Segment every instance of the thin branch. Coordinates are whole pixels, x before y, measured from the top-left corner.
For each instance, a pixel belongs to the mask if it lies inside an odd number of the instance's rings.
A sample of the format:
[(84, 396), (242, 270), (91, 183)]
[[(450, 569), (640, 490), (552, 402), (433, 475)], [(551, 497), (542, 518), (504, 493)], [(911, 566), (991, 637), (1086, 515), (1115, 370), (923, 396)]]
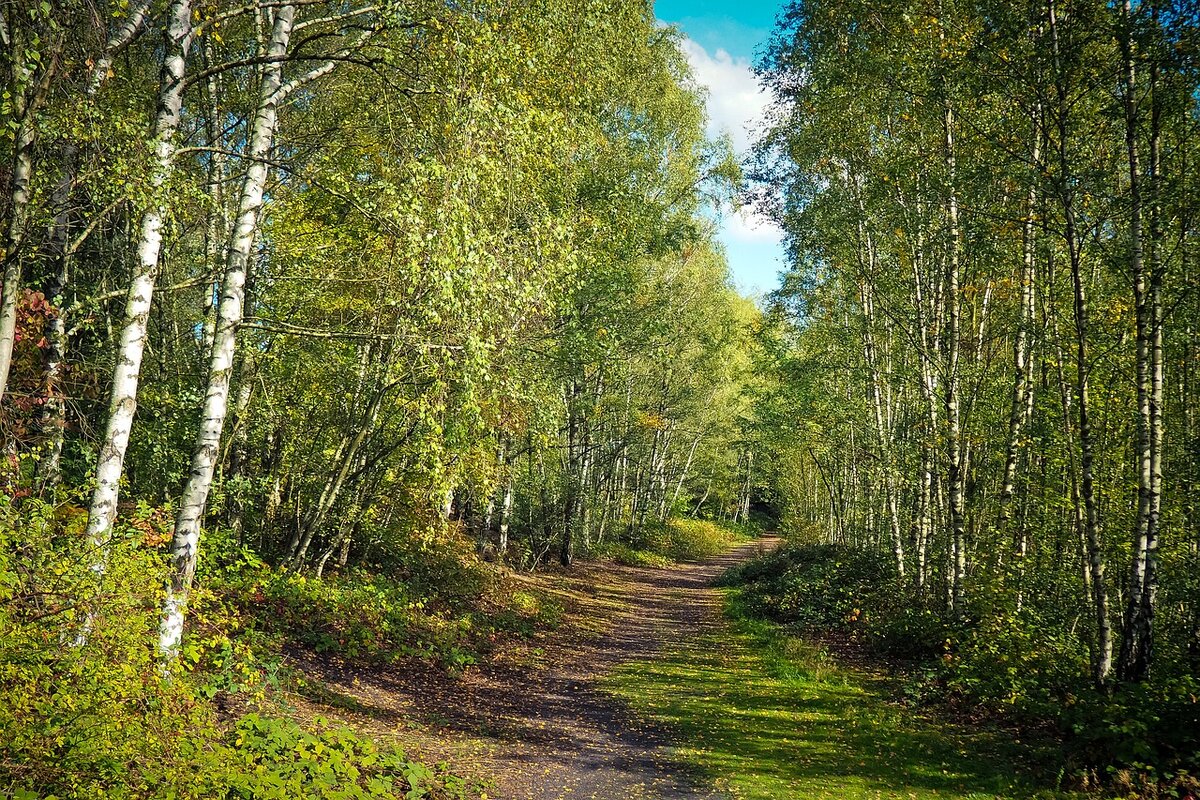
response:
[(382, 334), (345, 331), (335, 331), (314, 329), (259, 317), (252, 317), (245, 320), (244, 326), (257, 330), (288, 335), (295, 335), (308, 338), (336, 340), (340, 339), (370, 341), (405, 341), (418, 348), (460, 351), (464, 347), (456, 345), (438, 344), (427, 342), (418, 342), (399, 334)]
[(107, 215), (128, 201), (129, 197), (123, 196), (114, 201), (94, 215), (91, 221), (67, 247), (63, 255), (67, 257), (74, 255), (85, 242)]
[[(80, 299), (65, 309), (66, 313), (73, 315), (88, 305), (101, 303), (113, 299), (125, 296), (128, 291), (127, 287), (101, 294)], [(202, 285), (210, 281), (210, 276), (200, 276), (169, 286), (156, 289), (156, 293), (175, 292)], [(77, 332), (81, 326), (77, 324), (69, 330), (68, 335), (72, 335)]]
[[(274, 103), (282, 103), (290, 93), (316, 79), (332, 72), (336, 66), (335, 61), (331, 59), (316, 67), (308, 72), (289, 81), (278, 88), (272, 99)], [(360, 37), (360, 43), (365, 40), (365, 37)]]
[(370, 63), (362, 60), (357, 60), (340, 54), (330, 55), (294, 55), (270, 57), (264, 56), (249, 57), (226, 62), (194, 73), (185, 80), (185, 85), (189, 87), (212, 76), (234, 69), (250, 66), (258, 66), (276, 63), (281, 63), (311, 61), (326, 61), (331, 60), (362, 64)]
[(367, 218), (390, 226), (394, 230), (399, 230), (399, 226), (393, 221), (383, 216), (373, 213), (352, 196), (334, 189), (325, 184), (318, 178), (311, 175), (307, 175), (285, 163), (263, 157), (256, 157), (241, 152), (201, 146), (193, 146), (176, 150), (175, 156), (195, 152), (213, 152), (241, 159), (258, 161), (290, 175), (297, 176), (313, 186), (333, 196), (350, 204)]
[(270, 8), (278, 8), (291, 5), (298, 6), (316, 5), (323, 4), (327, 0), (261, 0), (235, 8), (216, 16), (211, 19), (202, 21), (201, 26), (208, 26), (252, 12), (256, 10)]
[(307, 20), (297, 23), (293, 28), (293, 33), (295, 32), (314, 25), (337, 22), (378, 11), (378, 7), (373, 5), (369, 5), (346, 13)]

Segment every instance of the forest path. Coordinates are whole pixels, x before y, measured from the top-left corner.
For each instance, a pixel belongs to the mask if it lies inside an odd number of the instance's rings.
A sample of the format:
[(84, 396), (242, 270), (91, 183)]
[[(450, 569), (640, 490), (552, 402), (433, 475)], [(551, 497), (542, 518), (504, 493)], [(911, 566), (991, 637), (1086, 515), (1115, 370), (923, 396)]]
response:
[[(525, 664), (488, 665), (457, 681), (433, 672), (354, 672), (308, 662), (304, 669), (322, 680), (320, 704), (309, 711), (340, 717), (356, 726), (394, 737), (414, 755), (427, 760), (448, 759), (456, 770), (490, 778), (488, 796), (505, 800), (684, 798), (703, 800), (729, 797), (673, 754), (676, 743), (669, 728), (649, 722), (612, 694), (605, 681), (622, 666), (653, 660), (678, 644), (723, 635), (722, 595), (712, 584), (726, 569), (776, 546), (779, 541), (770, 536), (740, 545), (713, 559), (661, 569), (625, 567), (611, 564), (584, 566), (557, 577), (562, 592), (572, 596), (573, 618), (533, 650)], [(588, 632), (572, 636), (582, 623)]]

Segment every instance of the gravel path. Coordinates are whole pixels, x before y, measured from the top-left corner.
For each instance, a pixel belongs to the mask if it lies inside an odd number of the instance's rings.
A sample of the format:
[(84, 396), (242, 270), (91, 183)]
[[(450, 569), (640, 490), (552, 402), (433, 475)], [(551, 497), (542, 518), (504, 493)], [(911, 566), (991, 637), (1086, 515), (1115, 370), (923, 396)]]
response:
[(434, 674), (354, 673), (306, 663), (305, 670), (317, 673), (341, 701), (342, 715), (370, 728), (391, 727), (418, 757), (447, 759), (495, 782), (489, 796), (505, 800), (684, 798), (703, 800), (724, 798), (673, 758), (671, 732), (647, 726), (601, 689), (600, 679), (621, 663), (652, 659), (665, 643), (685, 641), (723, 626), (719, 594), (713, 587), (714, 579), (728, 568), (776, 545), (776, 539), (749, 542), (709, 561), (663, 569), (644, 569), (604, 565), (570, 579), (585, 584), (589, 596), (580, 610), (604, 631), (600, 636), (555, 638), (546, 645), (545, 669), (492, 668), (474, 671), (468, 680), (451, 681)]

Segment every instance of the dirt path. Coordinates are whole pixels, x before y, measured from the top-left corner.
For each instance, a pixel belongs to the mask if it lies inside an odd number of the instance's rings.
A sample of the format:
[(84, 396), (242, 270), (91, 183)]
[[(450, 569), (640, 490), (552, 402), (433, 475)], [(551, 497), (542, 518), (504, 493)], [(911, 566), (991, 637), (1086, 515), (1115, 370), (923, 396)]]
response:
[(571, 638), (557, 635), (546, 643), (542, 667), (497, 667), (473, 671), (467, 679), (452, 682), (437, 674), (358, 673), (305, 664), (306, 672), (319, 674), (326, 686), (326, 704), (338, 709), (336, 715), (377, 732), (395, 735), (418, 757), (447, 760), (474, 773), (491, 777), (496, 783), (488, 795), (506, 800), (689, 798), (700, 799), (725, 797), (707, 786), (672, 757), (670, 731), (648, 727), (600, 688), (600, 679), (619, 664), (653, 658), (663, 644), (705, 635), (722, 625), (719, 594), (711, 584), (725, 569), (777, 544), (772, 538), (748, 543), (710, 561), (661, 570), (610, 566), (589, 568), (565, 580), (586, 597), (577, 612), (581, 617), (563, 626), (588, 620), (601, 634)]

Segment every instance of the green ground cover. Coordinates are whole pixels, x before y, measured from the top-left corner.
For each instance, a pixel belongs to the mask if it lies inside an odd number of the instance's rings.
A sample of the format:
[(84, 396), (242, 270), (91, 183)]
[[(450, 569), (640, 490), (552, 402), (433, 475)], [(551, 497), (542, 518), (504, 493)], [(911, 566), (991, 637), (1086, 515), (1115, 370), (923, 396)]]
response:
[(885, 679), (835, 664), (823, 649), (786, 634), (779, 625), (747, 617), (732, 594), (728, 597), (731, 622), (716, 634), (681, 643), (654, 661), (626, 664), (609, 678), (608, 688), (641, 714), (676, 731), (681, 743), (680, 756), (736, 798), (763, 800), (782, 798), (830, 799), (1019, 798), (1060, 796), (1046, 789), (1055, 777), (1046, 770), (1054, 755), (1045, 746), (1021, 741), (1010, 730), (969, 728), (923, 716), (891, 701)]

